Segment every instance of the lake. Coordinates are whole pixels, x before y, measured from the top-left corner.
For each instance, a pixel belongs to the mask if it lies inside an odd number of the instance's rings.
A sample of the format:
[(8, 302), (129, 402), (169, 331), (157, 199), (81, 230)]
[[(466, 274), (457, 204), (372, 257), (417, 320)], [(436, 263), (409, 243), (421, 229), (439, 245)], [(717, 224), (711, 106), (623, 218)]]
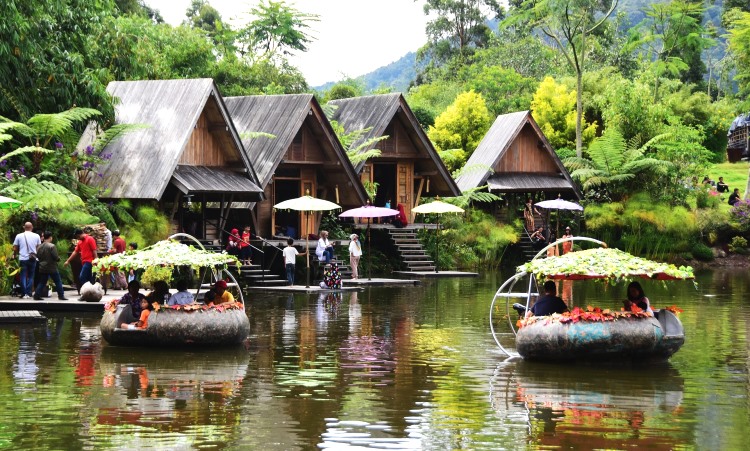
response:
[[(747, 449), (746, 437), (750, 434), (750, 312), (750, 280), (747, 270), (698, 272), (697, 288), (690, 282), (646, 282), (643, 286), (654, 307), (679, 306), (687, 343), (668, 363), (644, 368), (537, 364), (506, 359), (490, 335), (488, 313), (493, 294), (506, 277), (489, 273), (479, 278), (426, 280), (420, 287), (374, 287), (362, 292), (328, 296), (250, 294), (247, 307), (252, 333), (249, 346), (232, 349), (168, 350), (115, 348), (101, 342), (97, 316), (51, 315), (46, 327), (0, 329), (0, 449), (109, 449), (113, 448), (310, 450), (315, 449), (578, 449)], [(582, 282), (572, 289), (576, 304), (619, 308), (626, 284), (608, 286), (599, 282)], [(513, 345), (507, 319), (498, 322), (503, 344)]]

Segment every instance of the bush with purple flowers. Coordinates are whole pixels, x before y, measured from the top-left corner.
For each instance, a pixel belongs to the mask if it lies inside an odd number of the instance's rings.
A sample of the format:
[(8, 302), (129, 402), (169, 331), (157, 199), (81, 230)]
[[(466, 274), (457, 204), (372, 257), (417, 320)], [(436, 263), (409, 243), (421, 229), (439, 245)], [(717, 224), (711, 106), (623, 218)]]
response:
[(730, 212), (732, 220), (739, 224), (739, 230), (746, 231), (750, 230), (750, 200), (740, 200), (731, 208)]

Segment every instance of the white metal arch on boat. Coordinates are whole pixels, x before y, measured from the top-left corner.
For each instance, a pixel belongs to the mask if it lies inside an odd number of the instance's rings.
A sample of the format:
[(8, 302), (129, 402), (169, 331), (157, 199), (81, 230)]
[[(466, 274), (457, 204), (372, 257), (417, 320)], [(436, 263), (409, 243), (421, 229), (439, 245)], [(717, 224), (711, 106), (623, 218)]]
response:
[[(509, 351), (501, 345), (494, 327), (493, 320), (493, 313), (497, 299), (501, 297), (506, 299), (506, 313), (510, 327), (514, 335), (517, 334), (511, 318), (510, 309), (510, 299), (515, 298), (526, 299), (525, 307), (528, 312), (531, 296), (538, 296), (538, 293), (532, 293), (532, 286), (536, 283), (534, 275), (526, 272), (519, 272), (505, 281), (496, 292), (491, 303), (489, 319), (491, 331), (494, 340), (503, 352), (510, 357), (518, 356), (517, 353)], [(546, 256), (547, 250), (562, 243), (578, 241), (583, 242), (591, 242), (606, 248), (607, 244), (602, 241), (587, 237), (572, 237), (558, 240), (546, 246), (537, 253), (531, 260), (535, 260), (543, 256)], [(516, 283), (525, 277), (529, 277), (528, 286), (526, 292), (513, 292), (512, 290)], [(507, 286), (507, 293), (505, 291)]]
[[(223, 279), (226, 277), (230, 278), (233, 286), (237, 287), (237, 293), (239, 297), (239, 301), (244, 304), (244, 297), (239, 284), (230, 271), (217, 270), (216, 268), (211, 268), (212, 280), (211, 286), (214, 282)], [(169, 240), (186, 239), (195, 243), (202, 251), (207, 251), (202, 242), (195, 237), (189, 234), (180, 232), (172, 235), (168, 237)], [(200, 290), (200, 284), (196, 292), (196, 297)]]

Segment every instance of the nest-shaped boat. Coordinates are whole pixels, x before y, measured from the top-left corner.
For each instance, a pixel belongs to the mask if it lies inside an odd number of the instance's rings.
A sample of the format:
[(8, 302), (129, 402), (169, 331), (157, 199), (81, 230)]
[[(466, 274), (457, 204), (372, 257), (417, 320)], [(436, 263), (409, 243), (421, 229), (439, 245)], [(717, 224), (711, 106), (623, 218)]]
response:
[[(517, 354), (527, 360), (546, 361), (614, 360), (635, 361), (665, 360), (679, 350), (685, 339), (683, 326), (676, 314), (680, 310), (674, 306), (664, 309), (655, 309), (653, 315), (636, 307), (629, 311), (576, 307), (565, 313), (538, 317), (528, 314), (518, 320), (515, 326), (511, 321)], [(530, 262), (519, 267), (518, 273), (506, 281), (497, 292), (491, 306), (490, 321), (493, 337), (500, 348), (509, 355), (515, 355), (502, 346), (495, 331), (492, 320), (496, 300), (505, 297), (507, 314), (511, 319), (510, 300), (514, 297), (526, 297), (526, 306), (517, 308), (522, 312), (528, 312), (532, 298), (538, 295), (531, 291), (537, 280), (568, 280), (646, 278), (660, 280), (693, 279), (692, 268), (659, 263), (636, 257), (616, 249), (607, 249), (605, 243), (585, 237), (574, 237), (563, 241), (592, 241), (603, 247), (544, 258), (539, 258), (546, 253), (546, 247)], [(528, 290), (524, 293), (513, 293), (513, 286), (524, 278), (528, 278)]]
[[(139, 319), (133, 316), (131, 307), (115, 300), (107, 304), (100, 325), (102, 336), (110, 345), (135, 346), (182, 346), (186, 345), (221, 346), (238, 345), (249, 337), (249, 320), (245, 311), (243, 295), (231, 273), (226, 270), (228, 265), (238, 263), (234, 256), (206, 251), (198, 240), (188, 234), (177, 234), (142, 251), (126, 254), (117, 254), (99, 259), (95, 266), (98, 271), (105, 272), (111, 268), (118, 268), (122, 270), (144, 269), (150, 266), (191, 266), (197, 269), (204, 269), (204, 276), (210, 276), (210, 282), (217, 280), (229, 280), (229, 286), (235, 288), (234, 295), (237, 302), (209, 306), (198, 303), (178, 306), (156, 305), (148, 319), (148, 326), (144, 329), (124, 329), (120, 327), (123, 323), (133, 323)], [(193, 240), (199, 248), (176, 242), (176, 238)]]

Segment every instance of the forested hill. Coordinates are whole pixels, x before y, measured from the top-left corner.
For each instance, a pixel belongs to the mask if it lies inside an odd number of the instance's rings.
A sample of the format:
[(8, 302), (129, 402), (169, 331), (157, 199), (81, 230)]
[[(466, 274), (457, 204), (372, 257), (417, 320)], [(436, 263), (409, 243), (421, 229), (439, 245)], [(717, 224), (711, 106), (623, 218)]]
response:
[[(397, 60), (366, 74), (354, 78), (363, 83), (366, 93), (381, 87), (389, 87), (396, 91), (406, 92), (410, 84), (416, 77), (416, 52), (409, 52)], [(704, 18), (704, 24), (710, 24), (716, 27), (716, 35), (721, 45), (715, 47), (709, 50), (714, 58), (720, 59), (723, 55), (724, 49), (723, 44), (726, 32), (721, 22), (721, 17), (724, 0), (709, 0), (705, 6), (706, 10)], [(649, 0), (620, 0), (616, 11), (626, 13), (626, 18), (623, 22), (624, 26), (635, 26), (646, 18), (645, 10), (652, 4), (660, 3)], [(313, 88), (321, 92), (329, 89), (337, 82), (331, 81)], [(490, 26), (493, 30), (497, 29), (497, 21), (491, 21)], [(717, 56), (716, 52), (721, 52)]]
[[(383, 86), (391, 87), (395, 91), (407, 92), (410, 83), (416, 78), (416, 52), (410, 52), (397, 60), (387, 65), (381, 67), (367, 74), (357, 77), (364, 85), (365, 90), (369, 92)], [(329, 82), (321, 86), (315, 87), (316, 90), (323, 91), (328, 89), (336, 83), (334, 82)]]

